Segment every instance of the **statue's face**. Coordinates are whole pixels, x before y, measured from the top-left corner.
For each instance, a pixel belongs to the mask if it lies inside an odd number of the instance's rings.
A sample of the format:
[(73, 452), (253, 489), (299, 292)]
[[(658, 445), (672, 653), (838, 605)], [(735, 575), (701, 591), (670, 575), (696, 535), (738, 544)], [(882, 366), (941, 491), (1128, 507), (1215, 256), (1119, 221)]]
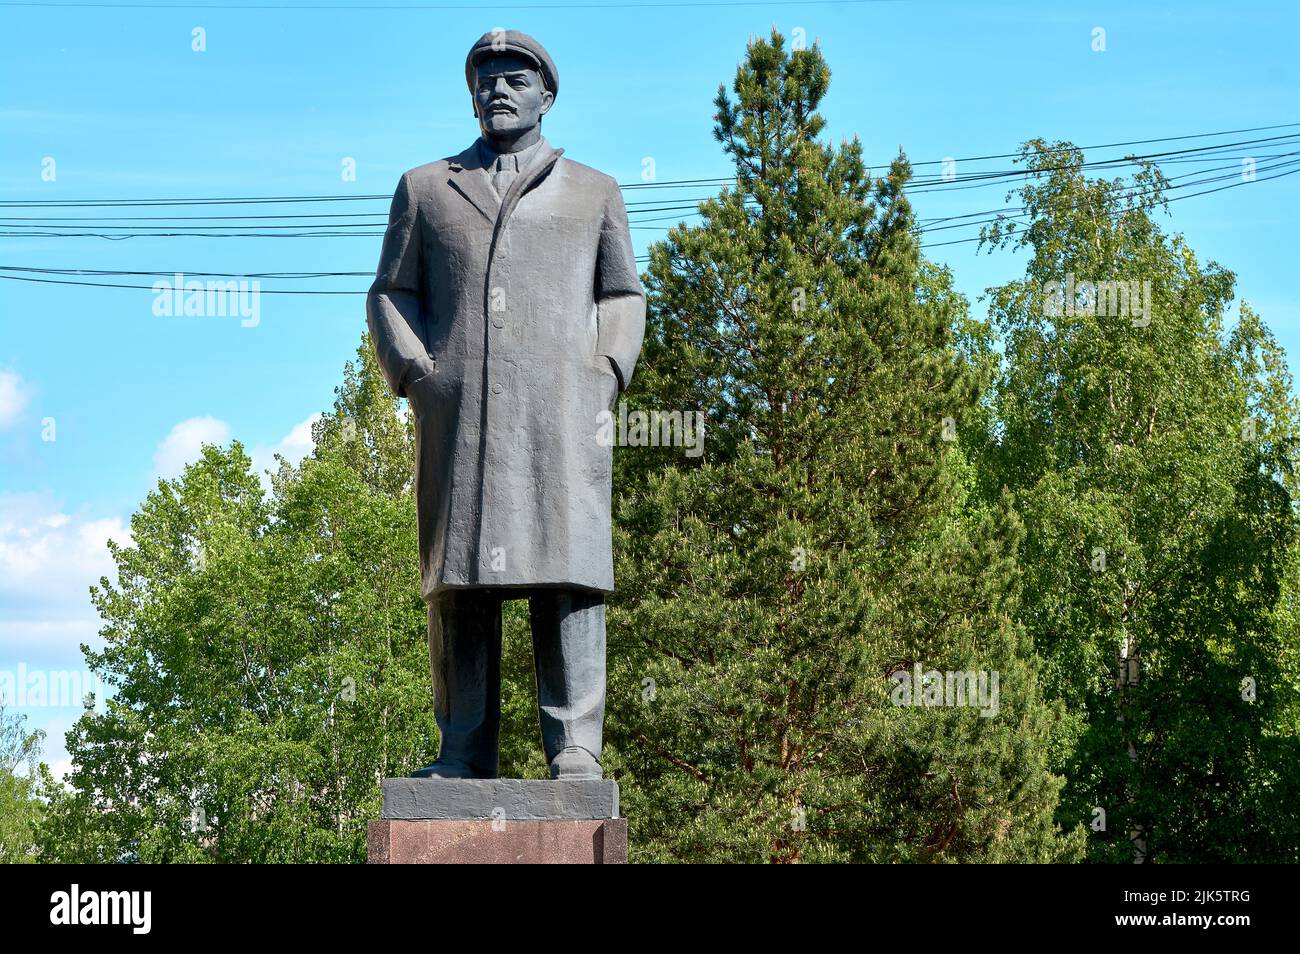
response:
[(514, 54), (504, 53), (486, 58), (477, 64), (474, 97), (475, 111), (484, 134), (490, 136), (512, 136), (521, 134), (537, 126), (554, 101), (554, 95), (545, 89), (540, 75), (531, 62)]

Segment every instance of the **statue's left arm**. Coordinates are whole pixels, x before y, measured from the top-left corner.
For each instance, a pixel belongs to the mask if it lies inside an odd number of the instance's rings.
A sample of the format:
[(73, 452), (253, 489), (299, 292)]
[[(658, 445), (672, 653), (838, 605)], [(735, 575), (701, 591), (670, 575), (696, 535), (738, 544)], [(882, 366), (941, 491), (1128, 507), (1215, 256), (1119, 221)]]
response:
[(620, 390), (625, 390), (629, 383), (641, 348), (645, 327), (646, 300), (638, 275), (625, 206), (618, 185), (611, 180), (603, 214), (596, 275), (596, 294), (598, 329), (597, 353), (609, 358), (618, 378)]
[(420, 286), (421, 271), (418, 203), (408, 174), (402, 177), (395, 192), (376, 277), (367, 297), (367, 322), (380, 367), (393, 392), (399, 397), (406, 397), (405, 385), (414, 366), (429, 360), (421, 333), (422, 325)]

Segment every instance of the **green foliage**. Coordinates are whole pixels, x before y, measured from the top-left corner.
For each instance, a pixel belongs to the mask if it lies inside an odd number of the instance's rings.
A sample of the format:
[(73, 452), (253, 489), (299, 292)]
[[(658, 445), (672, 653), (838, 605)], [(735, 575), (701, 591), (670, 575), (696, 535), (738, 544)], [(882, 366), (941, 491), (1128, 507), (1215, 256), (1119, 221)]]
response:
[[(1200, 264), (1181, 236), (1165, 236), (1154, 221), (1166, 183), (1157, 169), (1146, 164), (1130, 182), (1085, 177), (1082, 154), (1069, 144), (1032, 141), (1020, 156), (1031, 176), (1019, 194), (1028, 226), (1004, 219), (983, 235), (993, 248), (1012, 243), (1032, 253), (1024, 279), (991, 290), (991, 311), (1005, 342), (1005, 364), (977, 464), (986, 500), (1011, 490), (1027, 527), (1025, 593), (1020, 617), (1045, 661), (1046, 686), (1071, 714), (1056, 766), (1069, 777), (1059, 816), (1062, 824), (1091, 820), (1097, 807), (1106, 811), (1107, 829), (1090, 834), (1088, 855), (1097, 860), (1208, 861), (1297, 860), (1294, 827), (1263, 809), (1295, 786), (1294, 617), (1278, 604), (1294, 563), (1293, 447), (1298, 415), (1280, 350), (1251, 308), (1243, 304), (1235, 330), (1224, 330), (1235, 277), (1214, 263)], [(1151, 311), (1135, 316), (1101, 298), (1056, 296), (1052, 283), (1148, 282)], [(1243, 679), (1258, 687), (1254, 700), (1243, 699)], [(1277, 837), (1280, 822), (1293, 830), (1288, 840)]]
[[(775, 32), (770, 42), (753, 42), (734, 82), (735, 102), (719, 89), (715, 133), (736, 167), (736, 187), (701, 205), (703, 225), (676, 228), (650, 251), (648, 340), (631, 396), (634, 409), (707, 411), (706, 454), (693, 460), (677, 449), (621, 450), (615, 467), (617, 588), (611, 620), (610, 764), (623, 784), (637, 858), (658, 861), (1038, 861), (1072, 857), (1080, 838), (1059, 836), (1051, 822), (1061, 782), (1045, 766), (1054, 713), (1039, 700), (1033, 653), (1014, 621), (1019, 525), (1004, 505), (970, 506), (968, 466), (943, 429), (974, 415), (989, 376), (988, 343), (943, 271), (920, 261), (904, 187), (911, 171), (901, 156), (883, 179), (870, 178), (856, 140), (833, 149), (815, 139), (825, 124), (816, 111), (830, 79), (818, 49), (788, 52)], [(994, 719), (969, 708), (902, 708), (891, 704), (889, 674), (919, 662), (928, 670), (997, 670), (1002, 702)]]
[[(1069, 144), (1026, 143), (1023, 211), (988, 228), (985, 241), (1030, 252), (1025, 277), (990, 291), (991, 322), (975, 321), (947, 271), (920, 256), (902, 155), (877, 179), (864, 167), (858, 142), (821, 142), (830, 72), (817, 48), (788, 51), (778, 33), (751, 44), (731, 91), (718, 89), (715, 135), (735, 167), (736, 185), (701, 205), (702, 225), (676, 227), (650, 250), (647, 339), (628, 410), (707, 413), (704, 457), (673, 447), (625, 448), (615, 453), (614, 536), (618, 589), (610, 603), (606, 770), (621, 783), (635, 861), (972, 862), (1132, 861), (1300, 861), (1300, 545), (1295, 532), (1297, 406), (1281, 349), (1248, 305), (1227, 328), (1235, 277), (1156, 227), (1165, 179), (1147, 165), (1130, 182), (1086, 178), (1081, 153)], [(113, 687), (104, 712), (86, 712), (66, 738), (75, 765), (63, 784), (33, 764), (40, 739), (0, 713), (0, 861), (360, 862), (382, 779), (430, 762), (437, 750), (418, 575), (412, 432), (363, 341), (303, 463), (280, 466), (265, 489), (240, 445), (207, 448), (179, 479), (160, 482), (133, 518), (131, 545), (111, 547), (119, 573), (92, 590), (106, 642), (86, 660)], [(502, 775), (544, 778), (526, 607), (505, 606)], [(997, 707), (897, 705), (891, 673), (925, 670), (998, 673)], [(1044, 307), (1068, 279), (1151, 284), (1150, 322), (1094, 309)], [(1104, 808), (1106, 830), (1086, 829)]]
[(43, 847), (47, 858), (65, 861), (361, 861), (365, 855), (365, 823), (377, 815), (379, 781), (430, 761), (437, 745), (429, 697), (424, 607), (419, 597), (415, 517), (411, 480), (411, 434), (377, 371), (368, 341), (361, 344), (358, 367), (348, 366), (333, 412), (314, 425), (315, 452), (298, 467), (281, 466), (267, 496), (238, 442), (225, 450), (209, 446), (180, 479), (161, 482), (132, 520), (132, 546), (112, 546), (119, 581), (102, 580), (92, 595), (104, 621), (104, 649), (87, 654), (88, 664), (114, 688), (105, 713), (87, 713), (67, 736), (75, 764), (67, 787), (52, 787)]
[(4, 699), (0, 697), (0, 864), (30, 863), (36, 860), (35, 834), (43, 813), (43, 806), (36, 793), (39, 774), (44, 767), (37, 764), (44, 733), (39, 730), (28, 733), (24, 727), (25, 717), (5, 715)]

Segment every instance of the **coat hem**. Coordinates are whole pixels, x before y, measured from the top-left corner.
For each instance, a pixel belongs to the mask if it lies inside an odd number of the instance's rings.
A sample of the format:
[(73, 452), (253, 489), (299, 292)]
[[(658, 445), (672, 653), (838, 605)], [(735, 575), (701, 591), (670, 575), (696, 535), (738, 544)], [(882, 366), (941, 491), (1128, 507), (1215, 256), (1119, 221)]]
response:
[(614, 591), (613, 587), (572, 582), (540, 582), (542, 583), (484, 584), (441, 584), (435, 589), (423, 593), (424, 602), (431, 602), (447, 592), (474, 590), (490, 590), (505, 593), (515, 592), (519, 594), (518, 598), (523, 598), (533, 591), (540, 590), (570, 590), (607, 595)]

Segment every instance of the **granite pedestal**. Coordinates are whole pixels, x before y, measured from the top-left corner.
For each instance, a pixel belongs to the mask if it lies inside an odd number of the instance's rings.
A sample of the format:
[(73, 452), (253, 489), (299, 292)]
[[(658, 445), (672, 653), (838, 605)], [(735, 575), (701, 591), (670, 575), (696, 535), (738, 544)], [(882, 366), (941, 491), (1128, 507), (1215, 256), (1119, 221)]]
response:
[(382, 818), (369, 823), (368, 862), (374, 864), (518, 863), (533, 864), (568, 863), (622, 864), (627, 862), (627, 821), (618, 817), (618, 784), (608, 780), (470, 780), (401, 778), (384, 780)]

